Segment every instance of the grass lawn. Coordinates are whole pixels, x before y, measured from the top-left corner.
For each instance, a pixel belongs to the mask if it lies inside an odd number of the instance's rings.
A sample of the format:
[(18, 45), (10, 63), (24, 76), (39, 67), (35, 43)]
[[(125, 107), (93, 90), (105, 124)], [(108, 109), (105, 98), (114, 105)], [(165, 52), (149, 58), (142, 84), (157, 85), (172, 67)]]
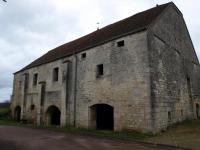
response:
[(182, 123), (175, 125), (171, 127), (165, 132), (163, 132), (153, 137), (149, 138), (144, 141), (146, 141), (154, 143), (165, 144), (170, 145), (179, 146), (196, 150), (200, 150), (200, 120), (194, 120), (190, 121), (185, 121)]
[(13, 120), (8, 119), (0, 118), (0, 125), (7, 125), (18, 126), (22, 126), (22, 124), (17, 122)]

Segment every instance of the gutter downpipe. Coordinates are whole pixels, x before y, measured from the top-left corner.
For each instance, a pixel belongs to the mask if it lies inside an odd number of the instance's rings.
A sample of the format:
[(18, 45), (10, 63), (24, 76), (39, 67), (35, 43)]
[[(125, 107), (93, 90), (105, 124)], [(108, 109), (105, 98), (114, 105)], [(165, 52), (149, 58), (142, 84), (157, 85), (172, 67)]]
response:
[(76, 126), (76, 101), (77, 87), (77, 55), (74, 51), (75, 63), (75, 73), (74, 86), (74, 121), (73, 124), (75, 128)]

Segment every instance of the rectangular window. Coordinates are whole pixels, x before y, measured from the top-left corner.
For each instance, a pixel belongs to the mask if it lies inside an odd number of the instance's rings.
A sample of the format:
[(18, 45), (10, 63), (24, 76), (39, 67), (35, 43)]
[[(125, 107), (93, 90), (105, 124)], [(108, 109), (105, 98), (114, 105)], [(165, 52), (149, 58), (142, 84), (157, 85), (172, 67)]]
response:
[(36, 86), (38, 81), (38, 74), (36, 72), (33, 77), (33, 85)]
[(172, 112), (168, 111), (168, 122), (171, 122), (172, 118), (171, 113)]
[(97, 77), (103, 76), (104, 73), (103, 64), (99, 64), (98, 66), (97, 64)]
[(181, 108), (181, 116), (183, 116), (183, 110)]
[(124, 40), (117, 42), (117, 46), (120, 47), (124, 46)]
[(35, 105), (32, 104), (30, 107), (30, 109), (32, 112), (35, 108)]
[(86, 58), (86, 53), (82, 53), (81, 56), (81, 58), (82, 60)]
[(58, 68), (54, 68), (53, 73), (53, 81), (58, 81), (59, 68), (57, 67)]

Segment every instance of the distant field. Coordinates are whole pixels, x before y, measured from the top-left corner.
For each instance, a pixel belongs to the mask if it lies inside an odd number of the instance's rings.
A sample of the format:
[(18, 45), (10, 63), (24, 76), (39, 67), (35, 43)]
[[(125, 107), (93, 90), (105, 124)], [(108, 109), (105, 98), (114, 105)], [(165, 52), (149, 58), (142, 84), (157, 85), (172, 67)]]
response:
[(184, 122), (179, 124), (172, 127), (167, 131), (159, 134), (157, 136), (146, 139), (146, 141), (154, 143), (165, 144), (177, 146), (179, 146), (196, 150), (200, 150), (200, 120), (194, 120), (192, 121), (184, 121)]
[(3, 108), (9, 108), (10, 107), (10, 103), (8, 102), (4, 102), (0, 103), (0, 109)]
[(0, 119), (4, 118), (8, 118), (10, 114), (10, 104), (8, 103), (0, 103)]

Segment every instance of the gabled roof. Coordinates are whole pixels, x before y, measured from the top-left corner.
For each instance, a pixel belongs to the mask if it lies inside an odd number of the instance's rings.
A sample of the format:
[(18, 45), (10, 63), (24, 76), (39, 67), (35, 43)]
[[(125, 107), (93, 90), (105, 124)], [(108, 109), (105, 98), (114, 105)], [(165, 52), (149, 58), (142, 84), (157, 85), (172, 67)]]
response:
[(18, 72), (34, 67), (51, 62), (56, 60), (85, 50), (99, 45), (105, 43), (109, 41), (132, 33), (141, 31), (142, 30), (146, 30), (147, 28), (161, 13), (161, 12), (172, 2), (161, 5), (159, 5), (155, 7), (142, 12), (136, 14), (120, 21), (102, 28), (102, 29), (97, 30), (87, 35), (70, 42), (62, 45), (48, 52), (25, 67), (19, 71)]

